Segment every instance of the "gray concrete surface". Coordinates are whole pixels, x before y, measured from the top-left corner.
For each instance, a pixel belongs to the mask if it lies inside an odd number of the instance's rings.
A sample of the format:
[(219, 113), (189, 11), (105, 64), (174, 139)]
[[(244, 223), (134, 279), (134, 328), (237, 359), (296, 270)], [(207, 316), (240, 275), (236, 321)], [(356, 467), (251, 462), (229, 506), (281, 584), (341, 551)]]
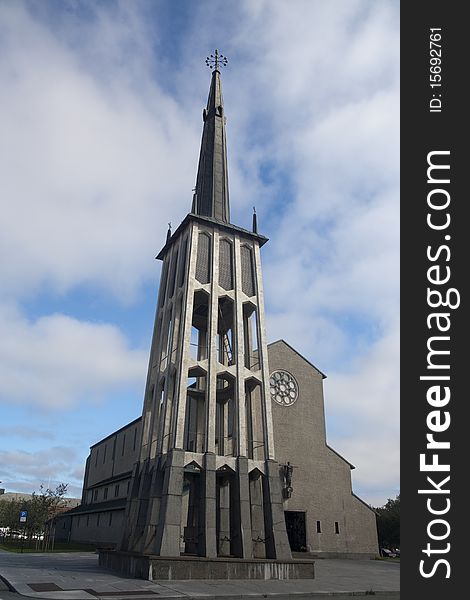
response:
[[(243, 580), (221, 581), (179, 581), (153, 582), (126, 578), (98, 567), (98, 556), (92, 553), (34, 554), (16, 554), (0, 551), (0, 575), (10, 588), (25, 596), (37, 598), (49, 598), (53, 600), (121, 600), (133, 598), (161, 600), (167, 598), (196, 598), (200, 600), (220, 598), (226, 600), (240, 598), (272, 597), (278, 600), (293, 598), (325, 597), (354, 595), (356, 599), (366, 595), (369, 599), (372, 591), (383, 600), (399, 599), (399, 563), (380, 561), (328, 559), (316, 560), (316, 576), (315, 580), (279, 581), (249, 581)], [(8, 600), (3, 598), (0, 590), (0, 600)]]

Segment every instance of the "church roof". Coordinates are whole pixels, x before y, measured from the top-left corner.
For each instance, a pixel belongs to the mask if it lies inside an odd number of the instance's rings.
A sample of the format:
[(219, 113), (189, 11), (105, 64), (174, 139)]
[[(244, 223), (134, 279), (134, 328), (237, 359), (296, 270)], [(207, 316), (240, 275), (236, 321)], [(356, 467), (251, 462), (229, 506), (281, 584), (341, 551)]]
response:
[(268, 347), (281, 343), (287, 346), (290, 350), (296, 354), (307, 363), (312, 367), (321, 375), (323, 379), (327, 379), (327, 375), (325, 374), (312, 363), (308, 360), (283, 339), (280, 339), (275, 341), (268, 344)]
[(180, 224), (171, 236), (168, 236), (164, 247), (160, 251), (156, 257), (158, 259), (162, 261), (168, 249), (173, 243), (191, 220), (200, 222), (201, 223), (213, 223), (217, 224), (219, 228), (228, 232), (234, 232), (248, 238), (256, 239), (261, 247), (268, 241), (268, 238), (263, 235), (250, 231), (238, 226), (228, 223), (221, 222), (212, 217), (203, 216), (192, 213), (189, 213)]

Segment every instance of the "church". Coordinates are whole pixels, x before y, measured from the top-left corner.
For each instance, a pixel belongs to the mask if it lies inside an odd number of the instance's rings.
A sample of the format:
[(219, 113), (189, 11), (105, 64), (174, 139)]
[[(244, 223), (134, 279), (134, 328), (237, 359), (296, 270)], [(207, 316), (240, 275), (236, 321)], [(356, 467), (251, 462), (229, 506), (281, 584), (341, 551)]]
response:
[(378, 554), (375, 512), (352, 491), (351, 472), (354, 466), (327, 444), (323, 392), (324, 374), (283, 339), (268, 344), (266, 335), (260, 249), (269, 240), (259, 232), (255, 213), (251, 231), (230, 222), (225, 114), (219, 70), (226, 60), (217, 52), (209, 58), (212, 74), (207, 105), (203, 112), (203, 129), (195, 191), (190, 212), (174, 232), (168, 231), (166, 242), (157, 257), (162, 267), (142, 416), (93, 444), (86, 465), (81, 504), (55, 520), (55, 539), (92, 543), (104, 549), (167, 557), (187, 557), (292, 560), (292, 556), (372, 558)]

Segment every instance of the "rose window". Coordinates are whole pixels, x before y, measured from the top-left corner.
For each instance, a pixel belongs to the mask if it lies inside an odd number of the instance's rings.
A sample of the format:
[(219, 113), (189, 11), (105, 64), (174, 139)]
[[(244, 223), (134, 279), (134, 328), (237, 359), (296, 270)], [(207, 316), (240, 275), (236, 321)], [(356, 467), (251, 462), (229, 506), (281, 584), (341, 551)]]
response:
[(294, 377), (290, 373), (280, 370), (272, 373), (270, 379), (270, 390), (271, 398), (279, 404), (283, 406), (290, 406), (297, 400), (298, 394), (298, 385)]

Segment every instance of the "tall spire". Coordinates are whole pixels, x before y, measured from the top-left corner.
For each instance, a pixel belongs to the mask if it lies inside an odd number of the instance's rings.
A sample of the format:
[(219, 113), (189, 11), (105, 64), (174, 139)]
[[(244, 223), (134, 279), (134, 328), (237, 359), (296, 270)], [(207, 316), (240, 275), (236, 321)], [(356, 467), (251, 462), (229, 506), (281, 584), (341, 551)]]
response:
[(193, 210), (196, 214), (211, 217), (222, 222), (229, 223), (230, 219), (228, 181), (226, 137), (222, 90), (219, 67), (225, 65), (227, 61), (216, 49), (215, 54), (207, 58), (206, 63), (213, 69), (207, 105), (203, 112), (203, 119), (204, 123), (196, 183), (195, 198)]

